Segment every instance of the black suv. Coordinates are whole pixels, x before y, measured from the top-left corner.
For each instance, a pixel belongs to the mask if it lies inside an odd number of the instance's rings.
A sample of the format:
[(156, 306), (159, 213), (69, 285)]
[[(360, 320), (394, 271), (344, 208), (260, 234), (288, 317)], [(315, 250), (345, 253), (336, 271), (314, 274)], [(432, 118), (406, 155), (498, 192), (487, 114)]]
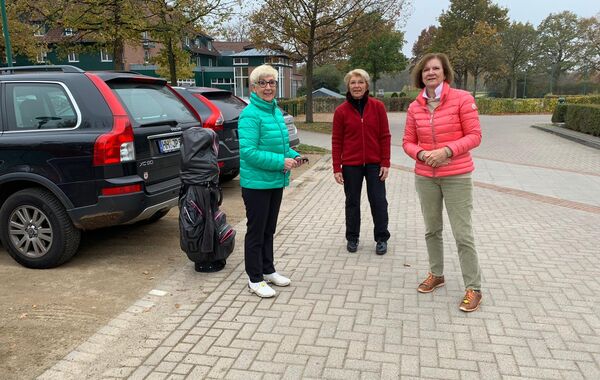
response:
[(192, 105), (199, 114), (203, 122), (204, 128), (210, 128), (216, 131), (219, 138), (219, 147), (218, 160), (220, 171), (220, 181), (224, 182), (232, 179), (238, 175), (240, 167), (239, 156), (238, 123), (239, 115), (246, 106), (245, 102), (236, 96), (231, 91), (214, 88), (200, 87), (176, 87), (175, 89)]
[(200, 125), (199, 116), (188, 103), (162, 80), (128, 72), (86, 72), (71, 66), (43, 66), (0, 69), (0, 238), (10, 255), (22, 265), (33, 268), (50, 268), (64, 263), (77, 252), (81, 231), (145, 220), (158, 220), (177, 204), (180, 186), (180, 137), (183, 130)]

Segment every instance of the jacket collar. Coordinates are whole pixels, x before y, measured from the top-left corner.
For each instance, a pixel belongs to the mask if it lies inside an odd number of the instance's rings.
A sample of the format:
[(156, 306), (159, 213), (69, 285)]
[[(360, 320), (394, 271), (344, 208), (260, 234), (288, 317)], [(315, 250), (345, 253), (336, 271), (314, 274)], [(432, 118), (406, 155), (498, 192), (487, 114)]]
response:
[(254, 92), (252, 92), (250, 96), (250, 103), (251, 103), (260, 109), (265, 111), (272, 112), (277, 106), (277, 102), (275, 98), (271, 102), (267, 102), (261, 98)]
[[(447, 95), (450, 90), (450, 87), (448, 83), (444, 81), (443, 84), (442, 91), (440, 97), (440, 103), (444, 102), (445, 99)], [(420, 105), (425, 106), (427, 105), (427, 100), (423, 95), (426, 90), (424, 87), (419, 93), (417, 96), (416, 100)]]

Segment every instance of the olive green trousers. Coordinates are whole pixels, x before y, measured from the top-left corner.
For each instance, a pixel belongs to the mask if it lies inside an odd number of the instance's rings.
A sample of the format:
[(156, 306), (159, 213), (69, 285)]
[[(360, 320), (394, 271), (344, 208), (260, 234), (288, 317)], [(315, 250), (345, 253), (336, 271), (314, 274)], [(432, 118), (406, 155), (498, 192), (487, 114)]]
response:
[(442, 276), (444, 272), (443, 227), (443, 208), (445, 204), (452, 232), (456, 243), (465, 289), (481, 290), (481, 272), (477, 253), (475, 246), (472, 224), (473, 194), (473, 183), (470, 173), (454, 176), (432, 178), (416, 175), (415, 179), (416, 189), (419, 197), (426, 230), (425, 237), (428, 253), (431, 273), (436, 276)]

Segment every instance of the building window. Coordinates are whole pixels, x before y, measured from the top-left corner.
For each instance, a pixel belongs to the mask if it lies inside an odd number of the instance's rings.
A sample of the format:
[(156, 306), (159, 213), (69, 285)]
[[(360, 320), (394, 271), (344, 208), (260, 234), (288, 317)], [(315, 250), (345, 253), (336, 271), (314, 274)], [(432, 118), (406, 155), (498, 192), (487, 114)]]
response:
[(236, 67), (234, 71), (235, 81), (235, 95), (242, 98), (249, 98), (249, 90), (248, 71), (248, 67)]
[(248, 65), (249, 61), (248, 62), (248, 58), (234, 58), (233, 60), (233, 64), (236, 65)]
[(197, 67), (201, 67), (202, 66), (201, 57), (196, 57), (196, 65)]
[(148, 64), (150, 61), (150, 50), (148, 49), (144, 49), (144, 64)]
[(109, 54), (107, 49), (101, 49), (100, 52), (100, 56), (101, 62), (111, 62), (113, 61), (112, 56), (113, 55)]
[(208, 61), (208, 66), (211, 67), (213, 66), (213, 61), (210, 57)]
[(34, 33), (34, 36), (45, 36), (47, 31), (47, 28), (45, 24), (39, 24), (38, 23), (37, 28)]
[(184, 36), (184, 45), (186, 46), (190, 46), (190, 39), (187, 35), (185, 38)]
[(195, 80), (193, 79), (189, 79), (189, 78), (187, 79), (177, 79), (177, 85), (181, 87), (181, 86), (186, 87), (190, 87), (195, 85)]
[(71, 28), (65, 28), (64, 31), (64, 36), (73, 36), (74, 32), (73, 34), (73, 29)]
[(78, 53), (74, 52), (70, 52), (68, 55), (68, 62), (79, 62), (79, 57)]
[(207, 41), (207, 46), (208, 50), (212, 50), (211, 51), (213, 50), (212, 41), (208, 40), (210, 41)]
[(43, 49), (39, 51), (36, 58), (36, 62), (39, 63), (45, 63), (47, 60), (47, 52)]

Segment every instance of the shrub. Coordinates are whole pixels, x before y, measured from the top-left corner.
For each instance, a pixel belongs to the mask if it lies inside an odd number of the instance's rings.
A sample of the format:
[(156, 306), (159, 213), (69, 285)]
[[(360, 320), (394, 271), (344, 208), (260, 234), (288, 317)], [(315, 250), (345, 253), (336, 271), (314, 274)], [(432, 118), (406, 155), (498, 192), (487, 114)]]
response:
[(394, 98), (398, 97), (398, 93), (394, 92), (391, 94), (392, 99), (393, 98)]
[(566, 109), (565, 126), (570, 129), (595, 136), (600, 136), (600, 105), (592, 104), (567, 104)]
[(561, 123), (565, 122), (565, 118), (567, 109), (566, 104), (557, 104), (554, 110), (551, 120), (554, 123)]

